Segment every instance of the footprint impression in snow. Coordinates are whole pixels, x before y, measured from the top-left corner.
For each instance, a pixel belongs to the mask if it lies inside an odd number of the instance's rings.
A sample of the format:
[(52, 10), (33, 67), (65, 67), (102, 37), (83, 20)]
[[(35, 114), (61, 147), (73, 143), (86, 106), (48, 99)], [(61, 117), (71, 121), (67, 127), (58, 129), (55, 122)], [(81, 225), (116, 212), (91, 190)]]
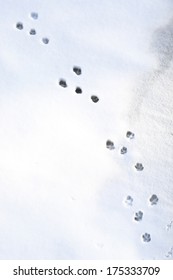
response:
[(49, 38), (45, 37), (42, 38), (42, 43), (47, 45), (49, 42)]
[(16, 28), (19, 30), (23, 30), (24, 27), (22, 22), (17, 22), (16, 24)]
[(127, 152), (127, 148), (123, 146), (120, 151), (121, 154), (126, 154)]
[(82, 73), (82, 69), (78, 66), (74, 66), (73, 68), (73, 72), (77, 75), (81, 75)]
[(153, 206), (153, 205), (157, 205), (157, 204), (159, 200), (156, 194), (153, 194), (149, 199), (150, 204)]
[(64, 88), (68, 87), (67, 86), (66, 80), (62, 79), (59, 80), (59, 85)]
[(133, 204), (133, 198), (129, 195), (125, 198), (124, 203), (126, 206), (132, 206)]
[(135, 167), (137, 171), (143, 171), (144, 167), (142, 164), (143, 163), (136, 163)]
[(146, 242), (150, 242), (151, 240), (151, 235), (148, 233), (144, 233), (142, 236), (142, 241), (146, 243)]
[(36, 30), (35, 29), (31, 29), (29, 33), (31, 35), (36, 35)]
[(97, 96), (93, 95), (92, 94), (91, 99), (94, 103), (96, 103), (100, 100), (99, 99)]
[(36, 12), (31, 12), (30, 15), (31, 19), (36, 20), (38, 19), (38, 13)]
[(130, 139), (134, 139), (135, 135), (133, 132), (129, 131), (127, 131), (126, 136), (126, 137)]
[(137, 211), (139, 212), (136, 212), (134, 216), (134, 220), (138, 222), (141, 221), (142, 221), (143, 216), (143, 212), (141, 211)]
[(106, 144), (106, 148), (110, 150), (114, 150), (115, 149), (114, 142), (110, 140), (107, 140)]

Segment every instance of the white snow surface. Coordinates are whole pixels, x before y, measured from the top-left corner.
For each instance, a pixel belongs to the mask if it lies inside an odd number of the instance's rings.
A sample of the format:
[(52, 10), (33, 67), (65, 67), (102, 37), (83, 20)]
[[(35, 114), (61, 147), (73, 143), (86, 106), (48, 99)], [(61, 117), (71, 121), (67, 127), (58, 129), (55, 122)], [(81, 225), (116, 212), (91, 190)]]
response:
[[(173, 259), (173, 80), (173, 0), (167, 0), (48, 0), (0, 0), (1, 7), (0, 30), (0, 167), (0, 259)], [(138, 222), (133, 219), (137, 211), (143, 211), (143, 219)], [(151, 205), (149, 199), (154, 193), (159, 199), (157, 205)], [(106, 140), (114, 141), (115, 150), (106, 149)], [(73, 66), (80, 66), (83, 74), (78, 76), (73, 72)], [(146, 233), (150, 234), (151, 242), (143, 242), (142, 235)], [(133, 204), (128, 206), (124, 202), (127, 196), (133, 197)], [(68, 87), (64, 88), (58, 85), (61, 78), (66, 80)], [(144, 169), (138, 172), (134, 167), (136, 163), (142, 163)], [(134, 139), (127, 139), (126, 131), (132, 131), (135, 135)], [(91, 94), (99, 97), (99, 103), (92, 103)], [(15, 28), (18, 22), (24, 23), (22, 31)], [(127, 154), (121, 155), (120, 150), (123, 146), (127, 147)], [(82, 94), (76, 94), (74, 89), (78, 86), (82, 88)], [(32, 11), (38, 13), (38, 19), (31, 18)], [(29, 35), (30, 28), (35, 28), (36, 35)], [(49, 44), (42, 44), (42, 38), (49, 38)]]

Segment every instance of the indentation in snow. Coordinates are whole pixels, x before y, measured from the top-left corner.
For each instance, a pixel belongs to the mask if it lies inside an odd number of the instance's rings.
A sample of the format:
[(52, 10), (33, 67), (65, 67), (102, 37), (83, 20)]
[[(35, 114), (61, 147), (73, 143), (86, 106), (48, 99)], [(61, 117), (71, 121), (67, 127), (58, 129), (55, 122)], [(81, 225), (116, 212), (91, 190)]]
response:
[(141, 211), (139, 211), (135, 213), (134, 220), (138, 222), (142, 220), (143, 216), (143, 212)]
[(151, 240), (151, 235), (148, 233), (146, 233), (142, 235), (142, 241), (145, 242), (150, 242)]
[(125, 198), (124, 202), (126, 206), (132, 206), (133, 204), (133, 198), (129, 195)]
[(76, 66), (75, 67), (74, 65), (73, 70), (76, 74), (77, 75), (81, 75), (82, 73), (82, 71), (80, 67)]
[(111, 150), (115, 149), (114, 142), (110, 141), (112, 140), (107, 140), (106, 145), (106, 147), (110, 150)]
[(42, 38), (42, 42), (45, 44), (48, 44), (49, 43), (49, 39), (47, 37), (43, 37), (45, 38)]
[(31, 35), (36, 35), (36, 30), (35, 29), (31, 29), (29, 33)]
[(59, 80), (59, 85), (64, 88), (68, 87), (67, 86), (66, 80), (62, 79)]
[(76, 87), (75, 92), (78, 94), (82, 94), (82, 89), (80, 87)]
[(23, 28), (23, 23), (19, 22), (16, 24), (16, 28), (19, 30), (23, 30), (24, 26)]
[(135, 167), (137, 171), (143, 171), (144, 167), (143, 167), (142, 163), (136, 163)]
[(93, 95), (92, 94), (91, 99), (94, 103), (96, 103), (100, 100), (99, 99), (97, 96)]
[(150, 198), (149, 200), (151, 205), (156, 205), (157, 204), (159, 199), (158, 198), (156, 194), (153, 194)]
[(39, 19), (38, 18), (38, 13), (36, 12), (31, 12), (30, 17), (35, 20)]
[(123, 146), (120, 151), (121, 154), (126, 154), (127, 152), (127, 148)]
[(135, 134), (132, 132), (131, 131), (127, 131), (126, 136), (127, 138), (132, 139), (135, 137)]

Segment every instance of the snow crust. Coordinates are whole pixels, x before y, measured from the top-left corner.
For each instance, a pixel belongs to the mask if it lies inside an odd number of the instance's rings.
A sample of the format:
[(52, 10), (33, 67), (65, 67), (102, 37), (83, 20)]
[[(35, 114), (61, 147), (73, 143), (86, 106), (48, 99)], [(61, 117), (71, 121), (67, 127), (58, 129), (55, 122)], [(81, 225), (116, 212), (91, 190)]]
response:
[[(59, 0), (42, 1), (24, 0), (0, 0), (1, 7), (0, 30), (0, 171), (0, 259), (173, 259), (173, 92), (173, 4), (171, 0), (101, 0)], [(81, 76), (73, 72), (73, 66), (80, 66), (82, 70)], [(107, 140), (112, 140), (116, 149), (108, 149), (106, 145)], [(65, 88), (59, 85), (59, 79), (64, 79), (67, 84)], [(134, 133), (134, 139), (127, 138), (127, 130)], [(92, 102), (91, 95), (100, 98), (97, 103)], [(82, 95), (75, 92), (76, 86), (82, 88)], [(135, 167), (137, 163), (142, 164), (143, 169), (138, 171)], [(152, 204), (152, 194), (157, 196), (156, 203)], [(23, 29), (16, 28), (17, 23), (23, 23)], [(143, 235), (151, 238), (148, 242), (144, 241)], [(126, 153), (120, 153), (123, 147), (127, 148)], [(31, 29), (35, 30), (37, 34), (30, 34)]]

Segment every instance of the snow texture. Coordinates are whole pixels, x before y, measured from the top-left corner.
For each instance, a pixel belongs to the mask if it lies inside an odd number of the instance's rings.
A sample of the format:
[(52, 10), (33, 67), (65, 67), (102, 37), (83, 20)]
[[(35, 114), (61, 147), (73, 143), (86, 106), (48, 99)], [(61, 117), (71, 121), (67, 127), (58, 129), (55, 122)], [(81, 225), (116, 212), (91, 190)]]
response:
[(173, 81), (173, 0), (94, 0), (81, 1), (77, 0), (22, 0), (0, 0), (1, 7), (0, 28), (0, 153), (0, 259), (173, 259), (173, 99), (172, 95)]

